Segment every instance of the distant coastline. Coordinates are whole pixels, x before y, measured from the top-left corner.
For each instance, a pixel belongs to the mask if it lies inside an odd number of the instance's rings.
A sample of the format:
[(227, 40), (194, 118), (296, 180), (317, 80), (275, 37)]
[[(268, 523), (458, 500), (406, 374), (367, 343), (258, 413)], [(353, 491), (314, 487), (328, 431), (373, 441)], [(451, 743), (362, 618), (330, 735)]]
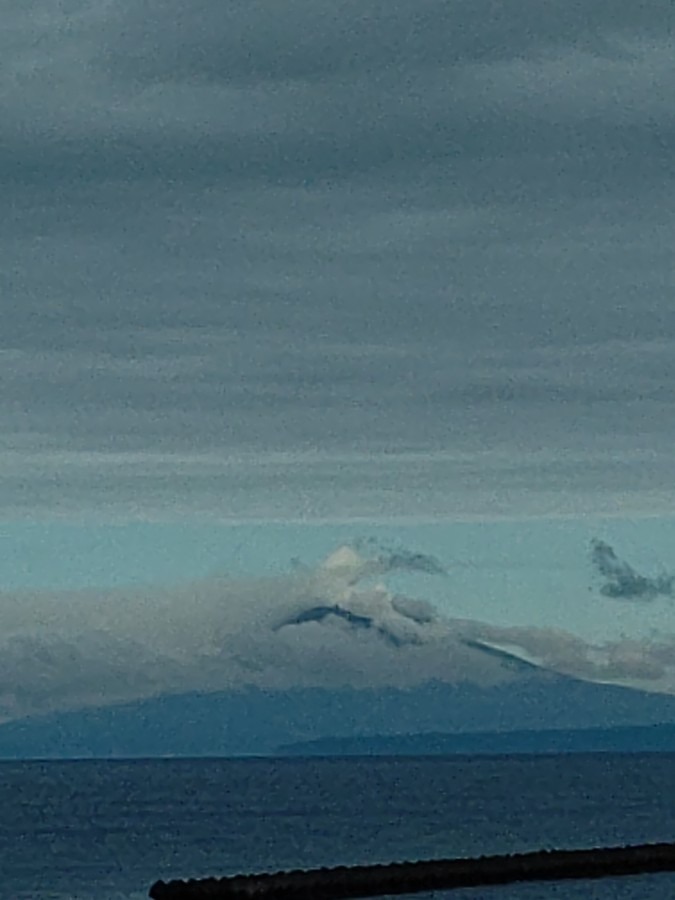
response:
[(585, 753), (607, 752), (614, 753), (675, 752), (675, 724), (656, 725), (602, 728), (523, 730), (506, 732), (422, 733), (395, 735), (372, 735), (340, 737), (326, 737), (312, 740), (282, 744), (276, 749), (280, 756), (376, 756), (491, 755)]

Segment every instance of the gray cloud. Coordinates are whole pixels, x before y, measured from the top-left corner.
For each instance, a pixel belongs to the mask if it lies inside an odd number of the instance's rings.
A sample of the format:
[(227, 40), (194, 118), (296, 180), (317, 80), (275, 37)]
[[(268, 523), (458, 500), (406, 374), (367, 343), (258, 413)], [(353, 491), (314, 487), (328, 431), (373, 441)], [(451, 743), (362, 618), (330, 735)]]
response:
[(617, 556), (613, 548), (603, 540), (593, 539), (591, 546), (591, 561), (597, 571), (605, 580), (599, 591), (605, 596), (618, 599), (651, 601), (660, 596), (673, 598), (675, 590), (675, 575), (663, 574), (656, 576), (645, 576), (635, 571), (632, 566)]
[[(500, 680), (499, 666), (480, 665), (456, 640), (447, 645), (448, 629), (428, 605), (392, 595), (383, 586), (372, 586), (372, 580), (402, 566), (401, 561), (383, 551), (367, 557), (348, 547), (341, 547), (317, 568), (305, 568), (267, 579), (237, 580), (221, 577), (171, 588), (133, 588), (101, 592), (37, 593), (23, 592), (0, 595), (2, 662), (0, 666), (0, 717), (7, 719), (54, 709), (101, 705), (148, 696), (196, 690), (211, 691), (252, 684), (278, 688), (299, 684), (356, 685), (417, 683), (436, 676), (459, 679), (465, 666), (474, 667), (477, 680)], [(412, 553), (410, 569), (416, 572), (425, 556)]]
[(195, 3), (188, 14), (176, 0), (160, 3), (127, 2), (117, 5), (117, 26), (110, 27), (105, 63), (119, 73), (147, 81), (193, 81), (199, 77), (228, 84), (290, 81), (341, 80), (363, 73), (373, 76), (390, 69), (445, 68), (472, 61), (488, 62), (531, 57), (539, 53), (577, 46), (600, 56), (616, 57), (607, 35), (662, 34), (669, 24), (671, 11), (663, 0), (642, 4), (596, 2), (583, 6), (561, 2), (550, 3), (544, 12), (536, 2), (508, 2), (496, 7), (487, 0), (447, 3), (437, 0), (359, 3), (354, 0), (335, 6), (328, 3), (296, 0), (274, 8), (262, 0), (245, 4), (220, 5), (210, 0)]
[(344, 545), (321, 564), (262, 579), (211, 578), (175, 587), (132, 587), (105, 591), (19, 592), (0, 594), (0, 720), (8, 720), (55, 710), (107, 705), (157, 695), (235, 689), (250, 685), (278, 689), (301, 685), (328, 686), (411, 686), (433, 679), (452, 683), (466, 680), (488, 685), (511, 680), (530, 665), (588, 680), (626, 685), (675, 694), (675, 638), (617, 641), (595, 646), (567, 632), (550, 629), (497, 627), (485, 622), (444, 618), (426, 602), (392, 593), (378, 581), (394, 570), (436, 572), (435, 560), (400, 549), (390, 553), (376, 546), (369, 555)]
[[(666, 34), (672, 11), (665, 2), (511, 3), (371, 2), (197, 3), (73, 0), (58, 7), (39, 1), (7, 6), (0, 43), (0, 178), (4, 203), (0, 226), (0, 287), (4, 301), (0, 352), (1, 498), (9, 516), (108, 509), (111, 515), (165, 515), (168, 508), (222, 515), (393, 515), (411, 507), (434, 514), (534, 504), (537, 511), (611, 507), (611, 493), (624, 492), (632, 511), (672, 505), (672, 393), (675, 314), (671, 300), (674, 216), (667, 204), (673, 173), (670, 95), (675, 72)], [(297, 455), (294, 472), (276, 462), (282, 453)]]
[(600, 645), (592, 645), (572, 634), (555, 629), (519, 628), (500, 628), (481, 623), (463, 623), (463, 628), (473, 641), (494, 650), (500, 651), (535, 666), (593, 682), (616, 684), (667, 693), (673, 693), (673, 671), (671, 666), (675, 644), (672, 636), (656, 641), (635, 640), (625, 639)]

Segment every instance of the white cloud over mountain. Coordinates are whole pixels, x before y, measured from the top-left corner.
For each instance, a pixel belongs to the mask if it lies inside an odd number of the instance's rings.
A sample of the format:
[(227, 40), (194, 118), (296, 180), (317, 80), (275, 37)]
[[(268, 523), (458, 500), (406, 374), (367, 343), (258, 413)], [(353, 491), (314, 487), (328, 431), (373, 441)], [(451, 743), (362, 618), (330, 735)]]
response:
[(622, 640), (596, 646), (560, 629), (494, 626), (482, 621), (443, 617), (428, 603), (390, 592), (384, 581), (389, 573), (400, 571), (443, 577), (443, 568), (432, 556), (365, 543), (340, 547), (320, 565), (262, 579), (209, 578), (179, 586), (68, 592), (15, 592), (0, 594), (0, 719), (5, 720), (57, 710), (106, 705), (148, 697), (194, 691), (213, 692), (249, 685), (272, 689), (306, 686), (414, 686), (433, 679), (451, 683), (463, 681), (491, 684), (516, 679), (530, 665), (583, 679), (675, 694), (675, 638)]

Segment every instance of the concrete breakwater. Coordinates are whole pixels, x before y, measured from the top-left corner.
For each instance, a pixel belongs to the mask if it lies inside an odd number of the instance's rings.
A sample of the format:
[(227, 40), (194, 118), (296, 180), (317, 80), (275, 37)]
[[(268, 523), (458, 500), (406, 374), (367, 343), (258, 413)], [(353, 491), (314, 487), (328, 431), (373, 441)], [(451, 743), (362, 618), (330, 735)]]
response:
[(531, 881), (596, 878), (675, 871), (675, 842), (632, 846), (575, 850), (545, 850), (529, 853), (461, 859), (446, 859), (361, 866), (342, 867), (188, 880), (158, 881), (150, 887), (149, 895), (152, 900), (269, 900), (336, 900), (340, 898), (359, 898)]

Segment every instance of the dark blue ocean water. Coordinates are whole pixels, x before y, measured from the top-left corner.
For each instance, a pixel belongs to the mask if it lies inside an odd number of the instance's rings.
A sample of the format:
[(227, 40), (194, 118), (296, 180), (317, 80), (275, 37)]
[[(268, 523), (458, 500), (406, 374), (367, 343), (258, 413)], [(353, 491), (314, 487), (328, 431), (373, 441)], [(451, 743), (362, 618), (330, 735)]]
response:
[[(106, 761), (0, 763), (0, 897), (60, 900), (142, 898), (156, 878), (192, 877), (249, 871), (519, 851), (537, 848), (632, 843), (675, 839), (675, 755), (599, 755), (552, 757), (298, 760), (294, 759)], [(544, 898), (646, 900), (675, 896), (675, 876), (662, 875), (614, 880), (465, 890), (446, 894), (454, 900)]]

